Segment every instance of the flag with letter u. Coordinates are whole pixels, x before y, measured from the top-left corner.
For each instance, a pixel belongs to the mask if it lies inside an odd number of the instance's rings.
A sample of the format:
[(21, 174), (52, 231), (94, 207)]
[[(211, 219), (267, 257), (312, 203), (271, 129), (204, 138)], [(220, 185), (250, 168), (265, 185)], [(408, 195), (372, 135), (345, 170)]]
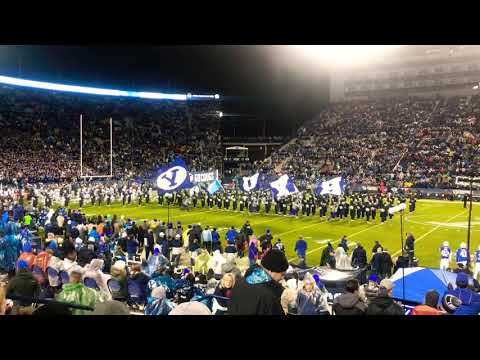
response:
[(240, 186), (241, 190), (245, 192), (249, 192), (253, 190), (257, 190), (260, 186), (259, 176), (260, 174), (258, 172), (252, 176), (248, 177), (242, 177), (241, 181), (240, 182)]

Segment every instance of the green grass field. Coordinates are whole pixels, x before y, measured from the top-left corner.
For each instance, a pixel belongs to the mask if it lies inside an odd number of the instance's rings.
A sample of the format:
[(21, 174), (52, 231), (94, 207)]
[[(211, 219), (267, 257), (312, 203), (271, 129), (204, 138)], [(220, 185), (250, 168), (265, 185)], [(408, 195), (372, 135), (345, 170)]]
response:
[[(294, 218), (287, 216), (242, 213), (229, 210), (205, 209), (198, 207), (188, 212), (180, 210), (176, 207), (170, 207), (170, 221), (180, 220), (185, 228), (188, 224), (197, 223), (218, 227), (223, 243), (227, 228), (234, 225), (238, 230), (248, 219), (257, 237), (264, 233), (266, 229), (270, 229), (275, 241), (280, 238), (285, 245), (289, 260), (295, 261), (294, 245), (299, 236), (303, 235), (308, 242), (307, 257), (307, 264), (311, 266), (318, 265), (321, 253), (327, 242), (331, 241), (335, 246), (343, 235), (347, 235), (350, 244), (361, 242), (369, 255), (376, 239), (395, 257), (401, 253), (400, 230), (400, 218), (398, 214), (382, 225), (378, 215), (375, 221), (367, 224), (365, 220), (338, 220), (330, 222), (320, 219), (317, 212), (316, 216)], [(412, 232), (415, 238), (415, 254), (419, 261), (419, 266), (432, 267), (439, 267), (439, 248), (444, 240), (448, 240), (453, 251), (459, 247), (460, 243), (467, 240), (468, 207), (464, 210), (462, 202), (455, 202), (431, 200), (418, 200), (415, 213), (406, 213), (404, 217), (404, 232)], [(113, 214), (122, 215), (140, 221), (146, 219), (151, 220), (155, 218), (167, 221), (167, 208), (154, 203), (141, 206), (136, 205), (124, 206), (117, 204), (110, 206), (85, 206), (83, 210), (88, 216)], [(474, 204), (472, 215), (471, 252), (475, 251), (480, 242), (480, 204)]]

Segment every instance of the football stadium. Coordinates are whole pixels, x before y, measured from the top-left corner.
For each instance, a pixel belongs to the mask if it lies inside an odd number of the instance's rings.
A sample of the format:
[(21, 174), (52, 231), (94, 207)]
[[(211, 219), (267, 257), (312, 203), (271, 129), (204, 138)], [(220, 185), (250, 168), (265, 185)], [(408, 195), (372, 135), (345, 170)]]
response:
[[(149, 49), (148, 56), (169, 54), (175, 61), (163, 63), (170, 75), (149, 73), (138, 83), (90, 77), (95, 71), (109, 72), (110, 57), (102, 71), (86, 65), (78, 80), (44, 75), (33, 76), (42, 51), (30, 52), (29, 62), (16, 72), (0, 61), (0, 205), (0, 315), (211, 315), (215, 316), (248, 315), (296, 316), (301, 315), (444, 315), (480, 315), (480, 191), (480, 142), (480, 46), (417, 45), (379, 46), (257, 46), (253, 51), (271, 56), (261, 72), (249, 75), (245, 72), (227, 76), (228, 66), (216, 68), (215, 82), (186, 72), (192, 57), (206, 63), (212, 47), (192, 46), (181, 49), (188, 57), (175, 59), (172, 48)], [(220, 49), (247, 68), (249, 57), (232, 46)], [(52, 63), (67, 49), (44, 50)], [(131, 61), (142, 60), (139, 49)], [(292, 96), (305, 90), (305, 98)]]

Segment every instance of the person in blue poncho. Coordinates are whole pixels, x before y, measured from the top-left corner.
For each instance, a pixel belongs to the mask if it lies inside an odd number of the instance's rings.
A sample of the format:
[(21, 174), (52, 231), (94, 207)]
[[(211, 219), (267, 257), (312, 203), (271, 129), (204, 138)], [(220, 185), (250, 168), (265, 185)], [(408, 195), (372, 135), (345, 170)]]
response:
[(145, 315), (168, 315), (174, 307), (174, 305), (171, 301), (167, 299), (166, 294), (167, 294), (166, 289), (162, 286), (158, 286), (152, 290), (151, 295), (147, 300), (147, 304), (144, 311)]
[(167, 258), (162, 254), (160, 252), (160, 248), (156, 247), (153, 252), (153, 254), (149, 257), (147, 261), (147, 265), (146, 274), (150, 276), (155, 272), (158, 268), (167, 266), (169, 262)]
[(16, 237), (17, 225), (11, 222), (6, 224), (5, 229), (5, 236), (2, 238), (0, 238), (0, 268), (12, 275), (15, 273), (16, 267), (16, 262), (18, 257), (20, 253), (21, 245), (20, 241)]
[(2, 214), (1, 222), (2, 228), (5, 228), (6, 224), (7, 226), (9, 215), (7, 210), (4, 210)]
[(97, 242), (100, 240), (100, 236), (97, 231), (96, 228), (97, 227), (93, 227), (91, 231), (89, 232), (88, 237), (92, 237), (96, 240), (94, 241)]

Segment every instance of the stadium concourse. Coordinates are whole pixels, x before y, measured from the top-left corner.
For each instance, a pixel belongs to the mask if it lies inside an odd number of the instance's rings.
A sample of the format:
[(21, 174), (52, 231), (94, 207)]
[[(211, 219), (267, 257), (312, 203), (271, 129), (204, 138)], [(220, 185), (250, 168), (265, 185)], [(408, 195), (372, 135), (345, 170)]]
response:
[[(249, 191), (240, 178), (230, 184), (210, 184), (207, 189), (173, 191), (173, 197), (167, 196), (156, 180), (160, 167), (167, 185), (176, 184), (176, 173), (170, 165), (180, 154), (185, 161), (182, 166), (190, 171), (214, 171), (222, 162), (221, 138), (217, 120), (205, 115), (217, 105), (202, 102), (189, 106), (179, 103), (103, 99), (3, 87), (0, 99), (0, 124), (10, 132), (0, 139), (2, 156), (0, 172), (2, 212), (0, 247), (0, 263), (6, 286), (0, 289), (0, 311), (12, 314), (129, 314), (302, 315), (402, 315), (408, 306), (412, 314), (480, 314), (477, 274), (480, 261), (477, 202), (473, 205), (471, 249), (466, 249), (468, 210), (459, 190), (466, 187), (455, 182), (455, 177), (478, 174), (478, 145), (480, 98), (395, 99), (334, 104), (299, 129), (297, 136), (266, 160), (252, 165), (252, 175), (259, 174)], [(79, 177), (77, 120), (80, 113), (99, 119), (115, 116), (114, 135), (113, 180), (86, 181)], [(108, 174), (109, 154), (106, 150), (106, 134), (96, 128), (83, 159), (87, 174)], [(414, 297), (408, 287), (405, 296), (398, 296), (399, 277), (417, 278)], [(331, 177), (343, 179), (339, 194), (322, 192)], [(402, 235), (399, 215), (388, 211), (405, 202), (406, 206)], [(443, 275), (424, 274), (419, 267), (438, 267), (443, 258)]]

